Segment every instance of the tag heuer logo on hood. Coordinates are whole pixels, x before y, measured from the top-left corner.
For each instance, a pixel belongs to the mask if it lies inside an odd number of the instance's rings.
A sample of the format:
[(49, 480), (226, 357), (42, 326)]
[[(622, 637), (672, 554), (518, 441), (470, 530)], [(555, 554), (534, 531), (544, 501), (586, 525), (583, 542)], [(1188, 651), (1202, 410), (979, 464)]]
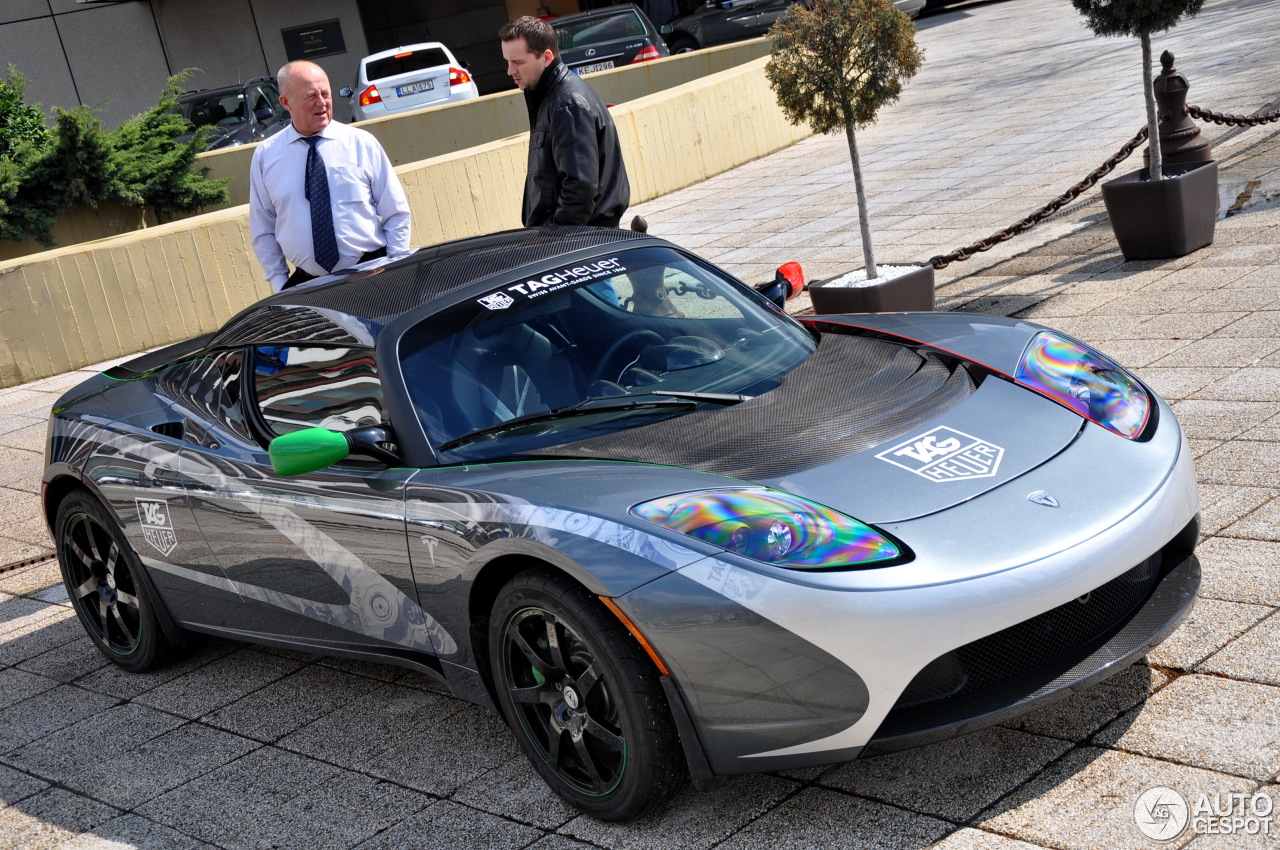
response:
[(479, 303), (491, 310), (499, 310), (508, 308), (515, 303), (514, 299), (502, 292), (497, 292), (479, 299)]
[(922, 435), (916, 436), (877, 454), (876, 457), (933, 481), (942, 482), (995, 476), (1005, 449), (984, 440), (944, 426), (939, 426)]

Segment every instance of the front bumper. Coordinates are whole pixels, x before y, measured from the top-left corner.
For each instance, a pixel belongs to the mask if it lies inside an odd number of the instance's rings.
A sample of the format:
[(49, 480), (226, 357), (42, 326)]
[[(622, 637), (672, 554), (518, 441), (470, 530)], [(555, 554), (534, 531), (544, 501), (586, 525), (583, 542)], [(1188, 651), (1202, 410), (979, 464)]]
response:
[[(1188, 446), (1174, 427), (1166, 469), (1124, 510), (1107, 510), (1082, 498), (1091, 491), (1073, 460), (1065, 455), (1010, 485), (964, 505), (892, 529), (919, 554), (917, 563), (891, 569), (902, 576), (928, 577), (932, 584), (895, 581), (890, 569), (847, 573), (774, 575), (729, 554), (701, 559), (619, 599), (671, 669), (708, 763), (714, 774), (748, 773), (818, 765), (925, 744), (1006, 720), (1118, 673), (1169, 634), (1187, 616), (1198, 588), (1196, 480)], [(1027, 638), (1071, 623), (1096, 591), (1102, 599), (1118, 587), (1129, 588), (1072, 641), (1032, 643)], [(1077, 513), (1027, 506), (1025, 492), (1045, 485)], [(1052, 539), (1053, 545), (1026, 546), (1020, 561), (1001, 543), (1014, 535), (1026, 541)], [(953, 565), (977, 560), (984, 566), (950, 582), (942, 578)], [(1075, 533), (1073, 545), (1063, 545), (1064, 521)]]

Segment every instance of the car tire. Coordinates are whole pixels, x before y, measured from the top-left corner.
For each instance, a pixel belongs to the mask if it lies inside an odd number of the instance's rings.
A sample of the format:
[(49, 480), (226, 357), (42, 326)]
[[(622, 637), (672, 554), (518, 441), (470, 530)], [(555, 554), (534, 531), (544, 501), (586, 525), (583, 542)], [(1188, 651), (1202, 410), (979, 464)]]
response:
[(691, 52), (698, 48), (697, 42), (690, 38), (677, 38), (668, 44), (669, 50), (671, 55), (681, 54)]
[(80, 491), (69, 495), (59, 507), (55, 521), (55, 539), (62, 577), (73, 606), (88, 634), (98, 648), (110, 661), (131, 672), (144, 672), (162, 665), (174, 655), (175, 647), (161, 629), (154, 605), (142, 576), (143, 568), (137, 555), (106, 508), (88, 492)]
[(598, 599), (563, 574), (532, 569), (515, 576), (498, 593), (490, 623), (489, 654), (497, 697), (504, 717), (535, 768), (552, 789), (579, 811), (605, 821), (630, 820), (656, 809), (684, 785), (686, 772), (680, 743), (655, 666), (636, 641)]

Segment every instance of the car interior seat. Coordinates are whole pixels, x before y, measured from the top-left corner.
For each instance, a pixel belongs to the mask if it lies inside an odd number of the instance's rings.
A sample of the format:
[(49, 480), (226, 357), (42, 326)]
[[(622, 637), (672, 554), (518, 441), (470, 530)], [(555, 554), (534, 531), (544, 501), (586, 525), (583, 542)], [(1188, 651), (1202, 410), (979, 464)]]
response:
[(450, 381), (453, 400), (472, 429), (484, 428), (521, 416), (570, 404), (581, 398), (572, 357), (567, 357), (563, 340), (554, 341), (546, 335), (523, 323), (509, 325), (491, 320), (459, 334)]

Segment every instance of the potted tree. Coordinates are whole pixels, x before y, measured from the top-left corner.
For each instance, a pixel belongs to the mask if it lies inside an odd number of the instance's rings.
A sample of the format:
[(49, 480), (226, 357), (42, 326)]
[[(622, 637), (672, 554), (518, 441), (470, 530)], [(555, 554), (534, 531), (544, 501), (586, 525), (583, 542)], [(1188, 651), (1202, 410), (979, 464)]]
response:
[(1102, 193), (1116, 239), (1126, 260), (1171, 258), (1187, 254), (1212, 243), (1217, 211), (1217, 166), (1215, 162), (1190, 163), (1164, 168), (1161, 154), (1156, 103), (1153, 88), (1151, 34), (1171, 29), (1180, 19), (1197, 14), (1205, 0), (1071, 0), (1097, 36), (1136, 36), (1140, 41), (1149, 144), (1149, 167), (1102, 184)]
[(880, 108), (898, 99), (904, 82), (916, 74), (923, 57), (915, 42), (915, 24), (889, 0), (814, 0), (792, 4), (771, 30), (772, 45), (766, 75), (784, 113), (794, 125), (807, 120), (815, 133), (845, 132), (853, 170), (864, 264), (862, 269), (835, 279), (809, 285), (815, 310), (824, 313), (931, 310), (934, 302), (933, 269), (929, 264), (892, 267), (876, 265), (855, 130), (873, 123)]

